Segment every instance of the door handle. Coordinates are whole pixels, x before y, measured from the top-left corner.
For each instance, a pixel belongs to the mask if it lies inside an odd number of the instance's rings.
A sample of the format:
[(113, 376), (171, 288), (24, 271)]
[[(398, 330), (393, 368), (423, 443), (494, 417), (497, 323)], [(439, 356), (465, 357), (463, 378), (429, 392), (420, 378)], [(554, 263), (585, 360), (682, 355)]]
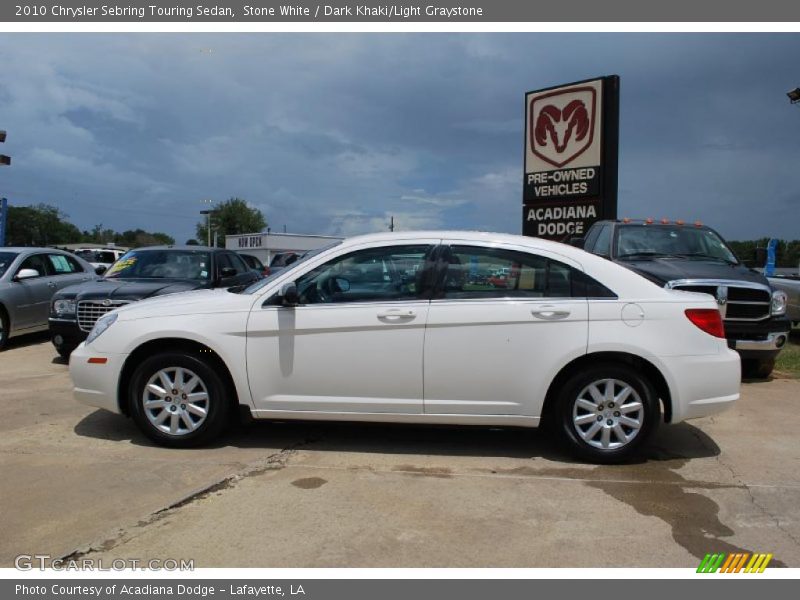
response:
[(531, 310), (531, 314), (535, 317), (544, 320), (550, 320), (550, 321), (563, 319), (569, 316), (571, 312), (567, 310), (558, 310), (554, 307), (550, 306), (543, 306), (538, 309)]
[(57, 287), (56, 286), (56, 283), (52, 282), (48, 282), (48, 287), (53, 288)]
[(379, 312), (377, 316), (380, 319), (393, 319), (397, 320), (404, 319), (412, 319), (416, 317), (415, 311), (406, 309), (390, 309), (382, 312)]

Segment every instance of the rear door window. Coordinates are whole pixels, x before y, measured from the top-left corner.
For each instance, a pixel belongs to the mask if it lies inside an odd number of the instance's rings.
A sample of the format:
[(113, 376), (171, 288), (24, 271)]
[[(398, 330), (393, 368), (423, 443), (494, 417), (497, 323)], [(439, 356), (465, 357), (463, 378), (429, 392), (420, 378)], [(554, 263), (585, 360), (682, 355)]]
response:
[(612, 292), (577, 269), (559, 261), (536, 254), (497, 248), (474, 246), (452, 246), (445, 253), (446, 270), (437, 297), (447, 299), (522, 298), (557, 298), (586, 297), (591, 290), (591, 297), (606, 297), (613, 296)]
[(54, 275), (62, 275), (75, 273), (84, 271), (73, 257), (59, 254), (49, 254), (48, 259), (51, 265)]

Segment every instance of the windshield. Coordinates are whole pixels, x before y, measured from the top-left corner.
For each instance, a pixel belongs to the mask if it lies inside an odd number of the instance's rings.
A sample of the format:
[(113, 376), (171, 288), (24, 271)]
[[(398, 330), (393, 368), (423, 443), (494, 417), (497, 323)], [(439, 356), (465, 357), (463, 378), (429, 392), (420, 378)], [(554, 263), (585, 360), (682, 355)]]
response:
[(626, 225), (617, 228), (617, 258), (622, 259), (630, 259), (648, 257), (682, 257), (718, 260), (733, 264), (739, 263), (734, 254), (727, 246), (720, 236), (710, 229), (660, 225)]
[(128, 252), (115, 263), (106, 273), (105, 278), (122, 279), (184, 279), (206, 281), (210, 279), (210, 256), (208, 252), (202, 251), (180, 250), (164, 249), (166, 250), (138, 250)]
[(110, 251), (85, 249), (87, 250), (80, 250), (75, 253), (76, 255), (90, 263), (103, 263), (110, 264), (115, 261), (115, 257), (114, 252)]
[(17, 256), (17, 253), (5, 252), (0, 252), (0, 277), (2, 277), (5, 273), (8, 268)]
[(308, 251), (289, 266), (276, 272), (261, 280), (257, 281), (246, 288), (236, 293), (248, 294), (252, 294), (264, 287), (278, 277), (283, 275), (293, 270), (305, 262), (312, 257), (341, 244), (341, 240), (317, 249)]

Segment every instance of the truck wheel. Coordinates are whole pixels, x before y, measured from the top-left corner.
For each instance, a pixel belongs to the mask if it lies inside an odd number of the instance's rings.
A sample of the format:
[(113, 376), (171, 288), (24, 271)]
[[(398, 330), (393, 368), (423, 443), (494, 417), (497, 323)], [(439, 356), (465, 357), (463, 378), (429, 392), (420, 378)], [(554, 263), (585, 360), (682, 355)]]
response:
[(745, 378), (765, 379), (770, 376), (774, 368), (775, 362), (774, 358), (768, 359), (744, 359), (742, 362), (742, 373)]

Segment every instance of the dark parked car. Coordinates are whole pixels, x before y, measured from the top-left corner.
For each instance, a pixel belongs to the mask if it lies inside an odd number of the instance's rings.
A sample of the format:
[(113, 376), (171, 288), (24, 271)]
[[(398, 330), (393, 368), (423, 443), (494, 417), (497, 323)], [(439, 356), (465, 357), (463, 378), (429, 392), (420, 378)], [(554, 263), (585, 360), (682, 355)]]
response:
[(706, 293), (715, 297), (722, 313), (728, 346), (741, 354), (743, 375), (753, 377), (767, 377), (772, 371), (776, 357), (789, 338), (790, 322), (786, 316), (787, 298), (784, 292), (773, 288), (761, 273), (742, 264), (720, 235), (712, 229), (699, 223), (691, 225), (675, 222), (634, 221), (626, 219), (621, 221), (600, 221), (591, 226), (585, 238), (573, 239), (573, 244), (625, 266), (661, 286), (678, 290)]
[(10, 337), (45, 330), (48, 324), (48, 311), (52, 296), (62, 288), (97, 278), (93, 267), (84, 260), (69, 253), (51, 248), (0, 247), (0, 351), (4, 347)]
[(49, 322), (52, 342), (61, 356), (67, 357), (88, 335), (98, 318), (120, 306), (151, 297), (199, 289), (248, 285), (260, 279), (261, 275), (251, 270), (241, 257), (233, 251), (195, 246), (159, 246), (136, 249), (125, 254), (98, 280), (64, 288), (52, 297)]
[(255, 256), (247, 254), (240, 254), (241, 257), (250, 268), (254, 271), (265, 277), (270, 275), (270, 268), (266, 266)]

